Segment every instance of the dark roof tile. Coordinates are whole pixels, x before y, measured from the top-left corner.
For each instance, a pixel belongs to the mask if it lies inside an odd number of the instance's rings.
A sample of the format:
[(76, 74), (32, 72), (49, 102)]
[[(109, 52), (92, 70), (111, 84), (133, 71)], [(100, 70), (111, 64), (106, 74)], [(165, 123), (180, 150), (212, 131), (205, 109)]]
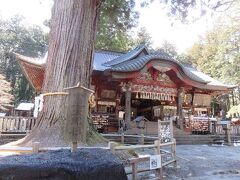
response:
[(114, 59), (103, 64), (103, 65), (108, 67), (119, 64), (123, 62), (125, 62), (134, 58), (138, 56), (144, 49), (148, 52), (147, 47), (146, 49), (145, 45), (140, 45), (138, 46), (134, 49), (125, 54), (122, 54), (124, 55), (117, 57), (119, 58)]
[(128, 61), (120, 63), (116, 65), (111, 66), (109, 69), (112, 71), (124, 72), (137, 71), (143, 68), (146, 64), (152, 60), (156, 59), (160, 59), (168, 62), (171, 63), (177, 64), (190, 79), (203, 83), (207, 83), (209, 81), (204, 80), (203, 78), (199, 77), (195, 74), (188, 70), (184, 65), (177, 61), (173, 59), (169, 56), (166, 56), (164, 53), (163, 55), (159, 53), (157, 54), (155, 54), (143, 56), (135, 59), (132, 59)]

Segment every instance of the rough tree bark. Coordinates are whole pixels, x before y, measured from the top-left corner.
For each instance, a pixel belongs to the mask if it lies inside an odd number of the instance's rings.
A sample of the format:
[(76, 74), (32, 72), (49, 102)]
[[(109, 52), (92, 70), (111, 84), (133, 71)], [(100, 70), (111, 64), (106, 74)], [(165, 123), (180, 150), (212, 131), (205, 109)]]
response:
[[(52, 12), (50, 38), (47, 63), (43, 93), (56, 92), (63, 92), (64, 88), (74, 86), (78, 83), (85, 87), (89, 88), (92, 69), (92, 61), (95, 38), (96, 28), (101, 0), (55, 0)], [(63, 134), (64, 126), (66, 120), (64, 112), (66, 104), (66, 97), (61, 95), (57, 95), (53, 96), (46, 96), (44, 99), (44, 108), (37, 120), (37, 124), (31, 133), (19, 142), (20, 145), (31, 145), (31, 142), (35, 141), (39, 141), (42, 146), (59, 146), (68, 145), (64, 140)]]

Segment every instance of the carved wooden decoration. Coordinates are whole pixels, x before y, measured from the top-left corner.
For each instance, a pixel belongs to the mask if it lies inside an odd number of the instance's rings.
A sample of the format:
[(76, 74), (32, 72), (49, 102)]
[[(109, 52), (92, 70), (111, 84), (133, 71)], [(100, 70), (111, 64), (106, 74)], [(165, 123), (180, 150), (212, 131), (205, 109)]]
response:
[(142, 73), (136, 78), (132, 80), (133, 84), (137, 84), (150, 85), (156, 85), (164, 87), (176, 87), (175, 83), (169, 78), (169, 76), (162, 72), (155, 70), (150, 69), (148, 72)]
[(160, 93), (167, 94), (175, 94), (176, 96), (177, 92), (177, 89), (173, 88), (162, 87), (151, 85), (143, 85), (133, 84), (131, 88), (132, 92), (147, 92), (145, 93), (150, 92)]
[(192, 95), (190, 94), (185, 94), (184, 98), (184, 102), (189, 104), (192, 103)]
[(113, 90), (105, 90), (105, 89), (101, 91), (101, 97), (104, 98), (109, 98), (107, 99), (115, 98), (116, 94), (117, 93)]

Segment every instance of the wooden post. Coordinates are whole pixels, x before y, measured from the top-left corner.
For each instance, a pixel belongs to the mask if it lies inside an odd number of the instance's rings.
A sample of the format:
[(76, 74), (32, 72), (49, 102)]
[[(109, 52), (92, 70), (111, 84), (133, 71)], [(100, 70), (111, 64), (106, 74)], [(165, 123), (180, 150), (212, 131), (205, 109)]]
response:
[(122, 132), (121, 135), (121, 143), (124, 144), (124, 132)]
[[(156, 147), (155, 148), (155, 154), (160, 155), (160, 140), (155, 140), (154, 143)], [(160, 177), (158, 178), (163, 179), (162, 167), (158, 169), (156, 169), (156, 177)]]
[(71, 151), (73, 153), (75, 153), (77, 150), (77, 142), (72, 142)]
[(172, 144), (171, 148), (172, 152), (172, 157), (174, 161), (175, 159), (174, 164), (175, 169), (177, 167), (176, 154), (176, 140), (174, 139), (172, 139), (173, 144)]
[(160, 118), (163, 122), (164, 120), (164, 106), (162, 105), (160, 105)]
[(33, 142), (32, 147), (32, 152), (34, 153), (38, 153), (39, 151), (40, 146), (40, 142)]
[(232, 145), (231, 140), (230, 132), (231, 128), (231, 125), (229, 124), (227, 124), (227, 126), (225, 130), (226, 140), (228, 145)]
[(115, 154), (115, 148), (117, 145), (117, 143), (113, 142), (110, 141), (108, 144), (108, 146), (113, 154), (114, 152)]
[(6, 131), (9, 131), (10, 129), (11, 119), (8, 119), (7, 122)]
[(170, 130), (172, 140), (174, 135), (173, 134), (173, 121), (172, 120), (168, 120), (170, 121)]
[(160, 141), (159, 140), (155, 140), (154, 143), (155, 147), (156, 145), (155, 150), (155, 154), (160, 154)]
[(138, 171), (137, 170), (137, 163), (133, 162), (135, 163), (132, 163), (132, 180), (137, 180), (138, 176), (137, 175)]
[(141, 141), (140, 139), (141, 145), (144, 145), (144, 129), (142, 127), (141, 132)]
[(125, 94), (125, 121), (127, 129), (131, 128), (130, 127), (131, 115), (131, 86), (130, 84), (126, 84), (125, 87), (125, 91), (126, 89)]
[(180, 130), (181, 129), (185, 128), (183, 126), (183, 116), (182, 103), (183, 103), (182, 101), (184, 93), (184, 89), (183, 88), (179, 88), (181, 89), (178, 89), (177, 100), (177, 113), (179, 118), (178, 121), (178, 125), (180, 126)]
[(0, 117), (0, 133), (3, 129), (3, 123), (4, 119)]
[(71, 151), (74, 152), (77, 150), (77, 144), (79, 141), (83, 143), (86, 143), (87, 126), (87, 118), (89, 107), (88, 101), (89, 97), (89, 95), (94, 92), (93, 91), (82, 86), (78, 84), (77, 86), (71, 87), (64, 89), (68, 91), (67, 106), (66, 112), (67, 118), (65, 128), (65, 139), (71, 143)]

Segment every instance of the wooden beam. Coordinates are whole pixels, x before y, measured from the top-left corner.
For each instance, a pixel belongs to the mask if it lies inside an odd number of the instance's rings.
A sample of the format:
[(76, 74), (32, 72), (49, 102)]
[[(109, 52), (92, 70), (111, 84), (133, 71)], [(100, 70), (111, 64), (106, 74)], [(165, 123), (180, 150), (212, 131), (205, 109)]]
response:
[(129, 127), (130, 129), (131, 114), (131, 85), (129, 84), (125, 84), (125, 91), (126, 89), (125, 94), (125, 122), (128, 130)]
[(41, 142), (33, 142), (32, 151), (34, 153), (39, 153), (40, 143)]
[(180, 128), (181, 129), (185, 128), (183, 126), (183, 111), (182, 104), (183, 104), (182, 100), (182, 96), (184, 92), (184, 89), (183, 88), (179, 88), (178, 90), (177, 99), (177, 110), (178, 120), (178, 124)]

